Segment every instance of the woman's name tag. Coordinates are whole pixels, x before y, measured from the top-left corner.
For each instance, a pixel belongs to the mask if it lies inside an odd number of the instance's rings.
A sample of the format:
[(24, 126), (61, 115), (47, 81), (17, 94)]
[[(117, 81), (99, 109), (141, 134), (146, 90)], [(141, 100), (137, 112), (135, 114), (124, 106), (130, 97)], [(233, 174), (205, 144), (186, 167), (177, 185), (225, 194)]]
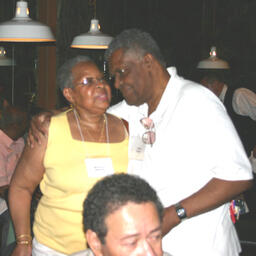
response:
[(109, 175), (114, 174), (114, 171), (111, 158), (86, 158), (85, 161), (85, 163), (87, 171), (89, 177), (96, 177), (94, 178), (103, 177)]

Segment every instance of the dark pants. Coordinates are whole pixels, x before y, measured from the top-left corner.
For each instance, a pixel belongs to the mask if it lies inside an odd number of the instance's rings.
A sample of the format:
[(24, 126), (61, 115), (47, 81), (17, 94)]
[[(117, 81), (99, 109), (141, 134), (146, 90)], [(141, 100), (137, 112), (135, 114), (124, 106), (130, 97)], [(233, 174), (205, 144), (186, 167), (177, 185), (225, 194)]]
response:
[(13, 243), (7, 246), (7, 241), (8, 237), (9, 227), (11, 224), (11, 218), (8, 210), (5, 211), (5, 212), (0, 215), (0, 219), (1, 235), (1, 244), (0, 255), (2, 256), (6, 256), (10, 255), (13, 250), (15, 246), (15, 243)]

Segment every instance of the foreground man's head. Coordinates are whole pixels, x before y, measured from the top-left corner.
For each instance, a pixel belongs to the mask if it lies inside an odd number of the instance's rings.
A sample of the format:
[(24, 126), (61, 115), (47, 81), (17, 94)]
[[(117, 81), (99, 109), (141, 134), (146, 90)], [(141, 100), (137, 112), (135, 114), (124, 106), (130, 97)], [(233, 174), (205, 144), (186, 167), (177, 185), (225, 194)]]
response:
[(163, 211), (163, 207), (157, 196), (155, 191), (143, 180), (134, 176), (123, 174), (108, 176), (97, 183), (89, 193), (87, 198), (84, 203), (84, 229), (87, 241), (95, 256), (132, 256), (145, 255), (160, 256), (163, 254), (161, 240), (162, 242), (161, 226)]

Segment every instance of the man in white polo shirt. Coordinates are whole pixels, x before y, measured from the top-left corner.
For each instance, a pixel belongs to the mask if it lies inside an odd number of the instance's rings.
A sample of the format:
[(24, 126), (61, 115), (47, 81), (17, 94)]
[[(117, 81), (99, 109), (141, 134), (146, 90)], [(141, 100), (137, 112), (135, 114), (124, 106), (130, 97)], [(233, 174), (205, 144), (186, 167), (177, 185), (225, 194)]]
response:
[(149, 34), (135, 29), (130, 29), (119, 34), (111, 43), (104, 57), (108, 61), (110, 74), (114, 77), (114, 86), (121, 91), (125, 100), (111, 108), (110, 111), (125, 119), (129, 122), (130, 139), (129, 150), (129, 172), (137, 174), (147, 180), (156, 190), (166, 209), (165, 212), (163, 230), (166, 235), (163, 240), (163, 249), (171, 254), (180, 256), (195, 255), (209, 255), (229, 256), (239, 255), (240, 247), (236, 232), (229, 215), (229, 200), (247, 189), (251, 186), (252, 173), (250, 165), (239, 138), (229, 117), (222, 103), (206, 88), (178, 76), (175, 67), (166, 69), (158, 46)]

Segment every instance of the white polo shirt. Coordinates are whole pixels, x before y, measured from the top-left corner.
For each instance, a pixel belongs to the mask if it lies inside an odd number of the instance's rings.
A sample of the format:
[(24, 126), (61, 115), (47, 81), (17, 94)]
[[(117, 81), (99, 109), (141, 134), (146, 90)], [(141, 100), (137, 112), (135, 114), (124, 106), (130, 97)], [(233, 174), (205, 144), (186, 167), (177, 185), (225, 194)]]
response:
[[(141, 137), (145, 130), (139, 120), (147, 116), (148, 108), (147, 103), (137, 107), (128, 105), (124, 101), (110, 108), (109, 111), (129, 121), (130, 140), (129, 145), (129, 173), (136, 174), (147, 180), (156, 190), (161, 200), (166, 207), (176, 203), (196, 192), (213, 178), (217, 178), (225, 180), (245, 180), (252, 179), (252, 173), (250, 164), (236, 131), (222, 103), (212, 92), (200, 85), (177, 76), (176, 68), (172, 67), (167, 69), (171, 76), (157, 109), (149, 116), (155, 123), (156, 140), (153, 145), (138, 146)], [(229, 203), (216, 209), (184, 221), (169, 232), (163, 239), (163, 250), (173, 255), (184, 256), (190, 255), (205, 256), (217, 255), (230, 256), (238, 255), (240, 248), (235, 229), (229, 215)]]

